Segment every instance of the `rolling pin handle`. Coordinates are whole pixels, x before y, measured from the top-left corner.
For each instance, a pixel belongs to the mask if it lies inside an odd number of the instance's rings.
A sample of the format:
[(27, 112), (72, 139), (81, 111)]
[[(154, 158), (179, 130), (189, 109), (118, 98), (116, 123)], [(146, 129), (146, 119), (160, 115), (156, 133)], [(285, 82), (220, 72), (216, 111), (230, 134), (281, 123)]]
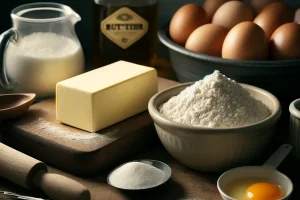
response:
[(34, 177), (34, 184), (38, 187), (42, 189), (45, 194), (49, 197), (54, 200), (90, 200), (90, 193), (88, 189), (86, 187), (79, 183), (73, 180), (61, 175), (56, 174), (48, 173), (45, 171), (39, 171)]
[(40, 171), (47, 171), (47, 166), (43, 163), (33, 158), (14, 149), (2, 143), (0, 143), (0, 177), (6, 178), (6, 179), (11, 181), (25, 188), (30, 189), (34, 189), (35, 187), (34, 183), (33, 182), (33, 176)]

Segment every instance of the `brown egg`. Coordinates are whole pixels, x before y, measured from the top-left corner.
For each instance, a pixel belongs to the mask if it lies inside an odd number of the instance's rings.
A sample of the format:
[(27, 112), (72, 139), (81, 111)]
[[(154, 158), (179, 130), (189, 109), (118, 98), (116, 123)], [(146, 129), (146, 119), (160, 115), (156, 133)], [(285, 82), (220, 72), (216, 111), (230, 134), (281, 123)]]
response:
[(255, 13), (256, 14), (257, 14), (267, 5), (272, 2), (277, 1), (275, 0), (249, 0), (249, 3), (251, 7)]
[(254, 20), (254, 23), (258, 24), (265, 32), (267, 36), (268, 39), (270, 39), (272, 34), (277, 28), (283, 24), (290, 22), (293, 22), (294, 17), (294, 13), (292, 9), (286, 4), (282, 2), (274, 2), (269, 4), (264, 8), (261, 11)]
[(296, 23), (288, 23), (283, 25), (276, 29), (274, 33), (272, 35), (270, 42), (270, 54), (272, 59), (277, 60), (285, 60), (296, 59), (300, 59), (300, 49), (299, 51), (300, 43), (300, 25)]
[(195, 29), (204, 24), (208, 23), (208, 18), (203, 8), (195, 4), (187, 4), (183, 6), (174, 14), (170, 23), (169, 30), (170, 36), (174, 42), (183, 46), (184, 46), (186, 41), (189, 36)]
[(213, 17), (213, 16), (219, 7), (225, 3), (229, 1), (232, 1), (230, 0), (206, 0), (204, 4), (203, 3), (203, 7), (207, 14), (209, 18), (210, 21)]
[(223, 58), (239, 60), (263, 60), (267, 59), (268, 55), (268, 41), (262, 28), (252, 22), (242, 22), (231, 29), (227, 35), (224, 41), (222, 51), (222, 56)]
[(228, 29), (218, 25), (214, 24), (207, 24), (198, 28), (194, 31), (192, 33), (189, 37), (186, 43), (185, 48), (189, 50), (213, 56), (221, 56), (222, 48), (224, 40), (228, 32)]
[(244, 21), (252, 21), (253, 19), (253, 13), (251, 9), (248, 5), (243, 2), (237, 1), (230, 1), (226, 3), (225, 3), (218, 9), (213, 17), (212, 22), (213, 24), (217, 24), (225, 27), (229, 29), (233, 27), (237, 24)]

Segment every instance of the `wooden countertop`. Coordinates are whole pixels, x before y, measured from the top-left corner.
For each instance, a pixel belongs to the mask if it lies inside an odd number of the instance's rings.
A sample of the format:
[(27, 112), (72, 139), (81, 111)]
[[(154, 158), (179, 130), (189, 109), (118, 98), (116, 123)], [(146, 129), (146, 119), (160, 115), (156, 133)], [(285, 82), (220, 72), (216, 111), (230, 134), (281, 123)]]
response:
[[(146, 191), (137, 192), (131, 191), (131, 192), (119, 190), (112, 187), (106, 183), (106, 178), (109, 172), (104, 172), (95, 176), (83, 178), (74, 176), (51, 167), (49, 167), (49, 171), (61, 174), (67, 176), (76, 180), (88, 187), (91, 192), (92, 200), (155, 200), (223, 200), (219, 194), (216, 185), (217, 179), (220, 174), (213, 174), (194, 171), (182, 165), (173, 159), (166, 151), (158, 141), (157, 144), (151, 149), (146, 150), (128, 160), (143, 159), (152, 159), (159, 160), (168, 164), (172, 170), (172, 175), (170, 180), (165, 184), (157, 188)], [(298, 170), (300, 166), (294, 163), (294, 160), (289, 156), (280, 167), (279, 170), (291, 178), (295, 187), (291, 199), (294, 200), (298, 200), (300, 196), (300, 178)], [(0, 190), (6, 190), (21, 193), (25, 195), (30, 195), (38, 197), (43, 197), (43, 194), (39, 193), (39, 191), (27, 191), (5, 180), (0, 179)], [(270, 147), (260, 161), (269, 156), (276, 147), (277, 145), (272, 144), (275, 148)]]
[[(106, 182), (106, 178), (109, 172), (105, 172), (94, 177), (86, 178), (82, 178), (76, 177), (53, 168), (49, 168), (51, 172), (62, 174), (74, 179), (80, 182), (90, 189), (92, 197), (92, 200), (140, 200), (144, 199), (159, 200), (181, 200), (185, 199), (206, 200), (212, 199), (217, 200), (221, 200), (216, 187), (215, 186), (218, 175), (212, 175), (196, 172), (186, 168), (171, 158), (161, 145), (159, 145), (150, 151), (147, 150), (139, 155), (133, 157), (132, 160), (142, 158), (159, 160), (168, 163), (172, 169), (172, 177), (168, 182), (160, 187), (146, 191), (140, 192), (129, 192), (116, 189), (110, 186)], [(3, 189), (3, 187), (10, 191), (17, 191), (24, 192), (18, 187), (11, 184), (8, 185), (6, 181), (0, 180), (0, 188)], [(32, 195), (36, 195), (33, 191)]]
[[(172, 175), (170, 180), (165, 184), (157, 188), (145, 191), (137, 192), (132, 191), (130, 192), (116, 189), (110, 186), (106, 182), (106, 178), (109, 172), (107, 171), (91, 177), (76, 177), (49, 166), (49, 171), (61, 174), (67, 176), (76, 180), (88, 187), (91, 192), (92, 200), (163, 200), (220, 200), (222, 199), (218, 192), (216, 185), (217, 179), (220, 174), (212, 174), (195, 171), (182, 165), (170, 156), (158, 140), (156, 142), (151, 149), (146, 149), (138, 154), (128, 159), (129, 160), (142, 159), (152, 159), (159, 160), (168, 164), (172, 170)], [(297, 169), (300, 169), (300, 162), (296, 161), (290, 154), (287, 159), (282, 163), (278, 170), (290, 177), (294, 184), (294, 191), (291, 197), (292, 200), (298, 200), (300, 197), (300, 174)], [(46, 197), (38, 191), (28, 191), (10, 182), (0, 178), (0, 190), (5, 190), (38, 197)], [(261, 157), (257, 159), (257, 163), (253, 164), (261, 165), (266, 158), (271, 155), (274, 150), (283, 142), (282, 135), (277, 135)], [(161, 76), (174, 79), (173, 72), (169, 72), (170, 69), (161, 68), (163, 69), (158, 69), (160, 77)], [(278, 131), (285, 131), (285, 137), (288, 131), (286, 124)], [(284, 116), (285, 122), (288, 116)]]

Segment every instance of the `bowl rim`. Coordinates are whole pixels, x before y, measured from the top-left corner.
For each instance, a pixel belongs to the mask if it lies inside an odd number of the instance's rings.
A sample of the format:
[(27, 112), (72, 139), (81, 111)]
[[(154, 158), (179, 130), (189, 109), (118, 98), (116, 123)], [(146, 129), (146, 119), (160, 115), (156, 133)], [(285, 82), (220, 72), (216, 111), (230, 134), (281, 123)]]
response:
[(219, 64), (225, 64), (230, 65), (233, 67), (241, 67), (241, 66), (245, 67), (258, 68), (264, 66), (262, 67), (275, 68), (281, 68), (287, 66), (298, 66), (299, 68), (300, 59), (274, 61), (270, 61), (248, 60), (239, 60), (227, 59), (219, 57), (198, 53), (188, 50), (172, 41), (169, 37), (169, 33), (168, 29), (169, 29), (170, 20), (161, 25), (159, 28), (157, 35), (161, 43), (162, 43), (167, 47), (172, 50), (176, 52), (193, 58), (200, 59), (206, 61), (213, 62)]
[(185, 88), (191, 85), (196, 82), (188, 82), (171, 87), (156, 94), (149, 100), (148, 106), (148, 110), (155, 123), (159, 122), (161, 124), (167, 127), (177, 130), (181, 130), (188, 134), (192, 134), (194, 133), (199, 134), (208, 132), (218, 134), (223, 134), (233, 133), (239, 132), (251, 129), (256, 129), (270, 123), (275, 120), (276, 122), (280, 118), (282, 110), (281, 105), (278, 99), (274, 95), (267, 91), (258, 87), (246, 84), (238, 83), (243, 87), (248, 90), (253, 90), (262, 93), (271, 100), (274, 104), (274, 109), (269, 116), (265, 119), (259, 122), (252, 124), (244, 126), (239, 127), (223, 128), (214, 128), (198, 126), (194, 126), (173, 121), (167, 118), (160, 113), (157, 108), (154, 104), (160, 96), (178, 88)]
[(297, 107), (299, 106), (297, 106), (300, 102), (300, 98), (298, 99), (297, 99), (291, 102), (289, 106), (289, 108), (290, 114), (299, 119), (300, 119), (300, 112), (298, 108)]

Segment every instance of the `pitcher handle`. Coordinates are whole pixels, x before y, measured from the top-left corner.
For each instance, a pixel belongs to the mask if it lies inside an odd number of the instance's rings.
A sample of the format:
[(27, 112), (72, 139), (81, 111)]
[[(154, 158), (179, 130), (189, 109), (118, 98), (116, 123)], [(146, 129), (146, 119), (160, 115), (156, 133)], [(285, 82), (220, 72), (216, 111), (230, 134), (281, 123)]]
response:
[(5, 89), (11, 89), (12, 87), (9, 82), (6, 71), (4, 61), (4, 53), (8, 43), (11, 39), (14, 42), (18, 41), (17, 40), (17, 33), (16, 29), (12, 28), (4, 32), (0, 35), (0, 85)]

